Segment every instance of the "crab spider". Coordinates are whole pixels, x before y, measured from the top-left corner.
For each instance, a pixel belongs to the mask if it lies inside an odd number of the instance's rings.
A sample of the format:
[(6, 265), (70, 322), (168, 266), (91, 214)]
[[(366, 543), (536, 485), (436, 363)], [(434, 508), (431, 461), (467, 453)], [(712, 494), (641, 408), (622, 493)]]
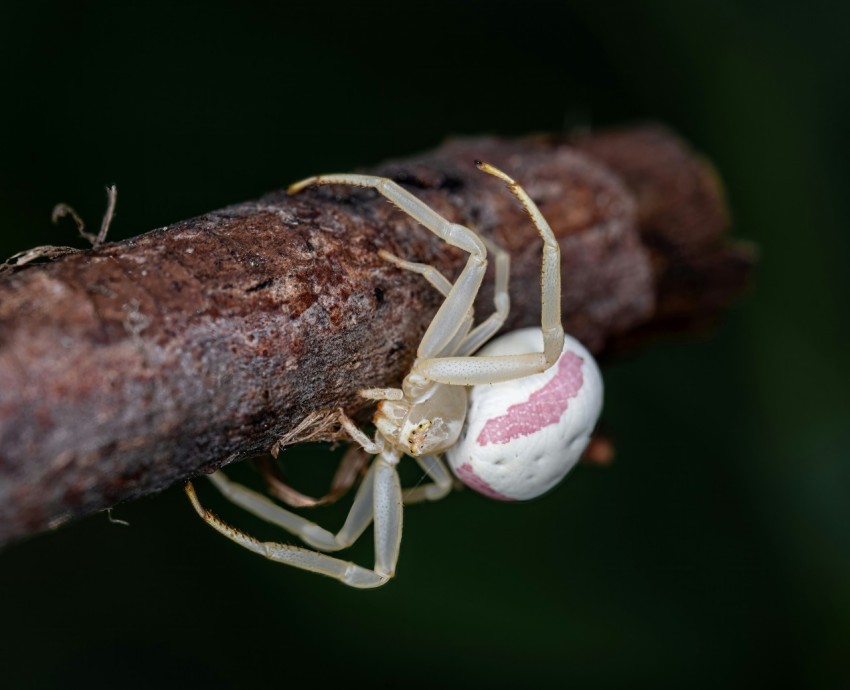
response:
[[(558, 242), (536, 205), (518, 183), (494, 166), (476, 161), (477, 168), (502, 180), (524, 208), (543, 240), (541, 328), (519, 330), (498, 338), (479, 351), (503, 325), (509, 310), (508, 285), (509, 256), (462, 225), (451, 223), (392, 180), (368, 175), (338, 174), (308, 178), (289, 187), (290, 195), (310, 186), (341, 184), (372, 188), (445, 241), (469, 253), (465, 267), (453, 284), (430, 265), (410, 262), (381, 251), (381, 257), (402, 269), (417, 272), (445, 297), (419, 345), (416, 358), (401, 387), (363, 390), (361, 395), (378, 401), (374, 420), (377, 430), (371, 439), (340, 410), (340, 422), (355, 443), (375, 458), (359, 487), (344, 525), (336, 535), (228, 478), (220, 471), (209, 477), (219, 491), (245, 510), (296, 535), (313, 549), (280, 543), (259, 541), (219, 519), (201, 505), (190, 481), (184, 487), (195, 509), (208, 524), (242, 546), (268, 558), (339, 579), (350, 586), (365, 588), (383, 585), (394, 575), (402, 533), (402, 504), (442, 498), (453, 488), (452, 473), (468, 486), (494, 499), (525, 500), (542, 494), (559, 482), (582, 455), (602, 406), (602, 380), (591, 354), (576, 340), (564, 334), (560, 313), (560, 256)], [(494, 312), (474, 328), (472, 306), (486, 271), (488, 248), (495, 256)], [(328, 554), (353, 544), (374, 521), (375, 561), (371, 570)], [(404, 454), (413, 457), (432, 482), (403, 492), (396, 468)]]

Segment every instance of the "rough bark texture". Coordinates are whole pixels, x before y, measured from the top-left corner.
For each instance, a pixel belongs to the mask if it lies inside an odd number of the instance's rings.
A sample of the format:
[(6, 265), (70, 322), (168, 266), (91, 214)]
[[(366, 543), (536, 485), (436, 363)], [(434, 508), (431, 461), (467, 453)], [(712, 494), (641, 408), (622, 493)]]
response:
[[(51, 263), (28, 266), (0, 279), (0, 543), (165, 487), (239, 457), (266, 452), (283, 437), (289, 443), (337, 435), (327, 413), (339, 407), (366, 418), (370, 404), (357, 396), (358, 388), (398, 385), (414, 358), (416, 346), (441, 300), (421, 277), (395, 268), (378, 258), (378, 249), (434, 265), (451, 278), (461, 269), (466, 255), (442, 242), (369, 190), (324, 186), (289, 198), (282, 191), (148, 233), (140, 237), (61, 257)], [(654, 334), (705, 326), (743, 287), (753, 260), (748, 252), (725, 241), (726, 213), (715, 173), (664, 129), (647, 127), (573, 138), (481, 139), (451, 141), (432, 153), (382, 166), (373, 172), (396, 179), (452, 221), (470, 225), (509, 250), (512, 258), (510, 329), (538, 323), (540, 242), (516, 201), (498, 181), (477, 171), (471, 161), (481, 158), (503, 168), (522, 183), (549, 221), (562, 247), (564, 327), (596, 353), (626, 349)], [(492, 290), (486, 283), (476, 307), (479, 315), (489, 312)]]

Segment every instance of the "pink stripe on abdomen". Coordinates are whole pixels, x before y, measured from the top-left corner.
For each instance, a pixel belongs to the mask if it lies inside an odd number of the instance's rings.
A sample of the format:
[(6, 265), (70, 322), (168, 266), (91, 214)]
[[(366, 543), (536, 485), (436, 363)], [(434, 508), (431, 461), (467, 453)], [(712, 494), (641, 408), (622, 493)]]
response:
[(476, 441), (477, 445), (503, 444), (522, 437), (531, 435), (553, 424), (557, 424), (569, 405), (569, 400), (577, 396), (583, 385), (582, 358), (572, 352), (566, 352), (559, 360), (555, 376), (544, 386), (531, 394), (528, 401), (510, 406), (505, 414), (489, 420), (482, 429)]
[(466, 463), (457, 468), (456, 473), (458, 477), (468, 486), (478, 492), (493, 499), (505, 501), (512, 501), (515, 500), (498, 492), (490, 486), (487, 482), (477, 475), (471, 464)]

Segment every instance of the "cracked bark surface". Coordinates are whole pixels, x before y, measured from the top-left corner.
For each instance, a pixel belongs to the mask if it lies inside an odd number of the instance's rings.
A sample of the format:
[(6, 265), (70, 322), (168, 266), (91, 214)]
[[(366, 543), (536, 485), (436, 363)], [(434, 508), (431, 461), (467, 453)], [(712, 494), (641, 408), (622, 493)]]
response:
[[(378, 257), (378, 250), (433, 264), (451, 279), (460, 271), (466, 255), (442, 242), (370, 190), (336, 187), (311, 188), (292, 198), (280, 191), (123, 241), (29, 265), (0, 276), (0, 544), (164, 488), (238, 458), (266, 453), (277, 444), (338, 437), (331, 415), (339, 407), (364, 421), (373, 405), (356, 394), (361, 388), (397, 385), (411, 365), (418, 342), (440, 303), (439, 294), (418, 275), (392, 267)], [(525, 187), (553, 228), (562, 248), (564, 326), (599, 356), (629, 350), (657, 335), (706, 328), (744, 288), (754, 262), (751, 249), (726, 238), (728, 219), (718, 179), (713, 169), (664, 128), (650, 126), (570, 137), (452, 140), (430, 153), (378, 166), (369, 172), (393, 178), (452, 221), (469, 225), (511, 252), (511, 311), (505, 330), (540, 323), (539, 279), (541, 244), (528, 218), (500, 182), (475, 170), (473, 159), (483, 159), (505, 170)], [(490, 271), (475, 307), (479, 318), (493, 307)]]

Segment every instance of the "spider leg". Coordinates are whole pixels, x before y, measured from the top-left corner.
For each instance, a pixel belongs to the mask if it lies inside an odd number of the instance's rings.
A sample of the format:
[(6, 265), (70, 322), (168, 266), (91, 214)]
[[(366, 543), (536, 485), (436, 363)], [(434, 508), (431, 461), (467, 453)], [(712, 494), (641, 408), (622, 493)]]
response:
[(395, 401), (403, 399), (404, 395), (403, 390), (399, 388), (372, 388), (368, 389), (362, 389), (357, 392), (363, 398), (371, 400), (391, 400)]
[[(408, 261), (402, 259), (382, 249), (379, 254), (382, 258), (398, 267), (421, 275), (436, 289), (447, 298), (452, 288), (451, 282), (447, 279), (435, 268), (427, 264)], [(453, 336), (445, 345), (443, 349), (439, 354), (452, 354), (456, 353), (461, 343), (468, 337), (473, 321), (473, 312), (470, 306), (460, 327)]]
[(491, 241), (482, 237), (489, 251), (494, 257), (495, 269), (494, 292), (494, 302), (495, 310), (493, 314), (469, 332), (461, 344), (456, 354), (460, 356), (467, 356), (472, 354), (492, 337), (501, 328), (509, 313), (510, 305), (508, 286), (510, 263), (510, 255), (503, 249)]
[(564, 341), (564, 333), (561, 321), (561, 286), (560, 247), (549, 225), (534, 202), (517, 182), (500, 170), (486, 163), (477, 162), (479, 169), (504, 181), (508, 188), (521, 203), (544, 241), (541, 275), (541, 327), (544, 343), (544, 354), (548, 365), (553, 364), (562, 353)]
[[(396, 469), (399, 457), (391, 453), (381, 453), (373, 464), (359, 491), (346, 524), (356, 522), (365, 527), (369, 523), (368, 517), (374, 514), (375, 530), (375, 564), (372, 570), (332, 556), (292, 545), (274, 542), (262, 542), (223, 521), (201, 505), (191, 482), (185, 483), (185, 490), (195, 510), (206, 523), (241, 546), (272, 560), (333, 577), (351, 586), (362, 588), (376, 587), (385, 584), (394, 573), (400, 547), (402, 520), (401, 488)], [(289, 521), (294, 517), (309, 525), (313, 524), (273, 504), (254, 492), (215, 474), (212, 479), (219, 489), (230, 493), (233, 500), (257, 515), (289, 529)], [(322, 529), (315, 525), (315, 530), (303, 528), (302, 533), (314, 539)], [(277, 511), (268, 511), (268, 506), (274, 507)], [(351, 518), (356, 511), (359, 516)]]
[(333, 478), (329, 491), (323, 496), (319, 498), (314, 498), (303, 493), (288, 485), (279, 474), (272, 458), (268, 457), (257, 460), (256, 465), (268, 488), (269, 493), (291, 507), (312, 507), (330, 504), (334, 502), (348, 491), (353, 486), (370, 456), (359, 447), (351, 445), (342, 458)]
[(376, 468), (375, 473), (373, 510), (374, 514), (375, 556), (374, 572), (388, 578), (394, 575), (399, 552), (402, 533), (402, 494), (399, 476), (396, 467), (400, 458), (383, 452), (373, 464)]
[(223, 472), (219, 471), (209, 476), (209, 480), (227, 499), (255, 516), (290, 532), (311, 546), (322, 551), (334, 551), (346, 548), (352, 544), (360, 537), (372, 520), (373, 485), (374, 471), (371, 467), (359, 488), (346, 520), (340, 532), (335, 535), (315, 523), (280, 506), (258, 493), (227, 478)]
[(407, 270), (421, 275), (436, 289), (445, 297), (447, 297), (451, 289), (452, 284), (439, 270), (428, 264), (408, 261), (400, 258), (385, 250), (380, 250), (378, 253), (381, 258), (401, 269)]
[(383, 446), (375, 441), (370, 440), (366, 434), (360, 429), (356, 425), (344, 412), (341, 408), (338, 411), (339, 420), (341, 425), (356, 443), (362, 447), (368, 454), (376, 455), (383, 450)]
[(550, 227), (532, 200), (518, 183), (501, 171), (485, 163), (476, 163), (480, 169), (503, 180), (521, 203), (537, 229), (544, 243), (541, 276), (541, 329), (544, 343), (543, 352), (504, 356), (423, 358), (413, 366), (416, 372), (431, 380), (452, 385), (473, 385), (511, 380), (543, 371), (556, 362), (563, 349), (564, 334), (560, 316), (560, 249)]
[(350, 562), (344, 561), (328, 555), (300, 547), (272, 542), (262, 542), (223, 521), (202, 506), (198, 499), (191, 482), (186, 482), (185, 490), (196, 511), (206, 523), (228, 538), (247, 549), (274, 561), (288, 564), (306, 570), (333, 577), (349, 585), (361, 588), (376, 587), (385, 583), (388, 578)]
[(289, 187), (289, 193), (294, 194), (311, 185), (345, 184), (373, 188), (395, 205), (448, 243), (470, 253), (466, 264), (428, 328), (419, 345), (417, 356), (421, 358), (435, 357), (444, 351), (466, 320), (466, 314), (471, 308), (486, 271), (487, 257), (486, 246), (475, 232), (464, 226), (450, 222), (419, 199), (390, 179), (375, 176), (351, 174), (335, 174), (308, 178)]
[[(510, 255), (495, 243), (485, 237), (481, 238), (488, 250), (495, 258), (494, 313), (473, 329), (461, 328), (459, 332), (463, 336), (458, 347), (452, 347), (452, 342), (444, 349), (447, 353), (462, 356), (470, 355), (490, 339), (503, 325), (509, 312), (510, 304), (508, 288)], [(427, 264), (406, 261), (384, 250), (379, 250), (379, 256), (396, 266), (422, 275), (428, 282), (445, 296), (449, 293), (452, 284), (437, 269)], [(468, 315), (471, 326), (472, 313)]]
[(425, 455), (414, 458), (420, 466), (433, 481), (433, 483), (428, 483), (408, 489), (403, 491), (403, 503), (407, 505), (423, 501), (434, 501), (442, 499), (450, 493), (453, 486), (452, 476), (442, 460), (436, 455)]

